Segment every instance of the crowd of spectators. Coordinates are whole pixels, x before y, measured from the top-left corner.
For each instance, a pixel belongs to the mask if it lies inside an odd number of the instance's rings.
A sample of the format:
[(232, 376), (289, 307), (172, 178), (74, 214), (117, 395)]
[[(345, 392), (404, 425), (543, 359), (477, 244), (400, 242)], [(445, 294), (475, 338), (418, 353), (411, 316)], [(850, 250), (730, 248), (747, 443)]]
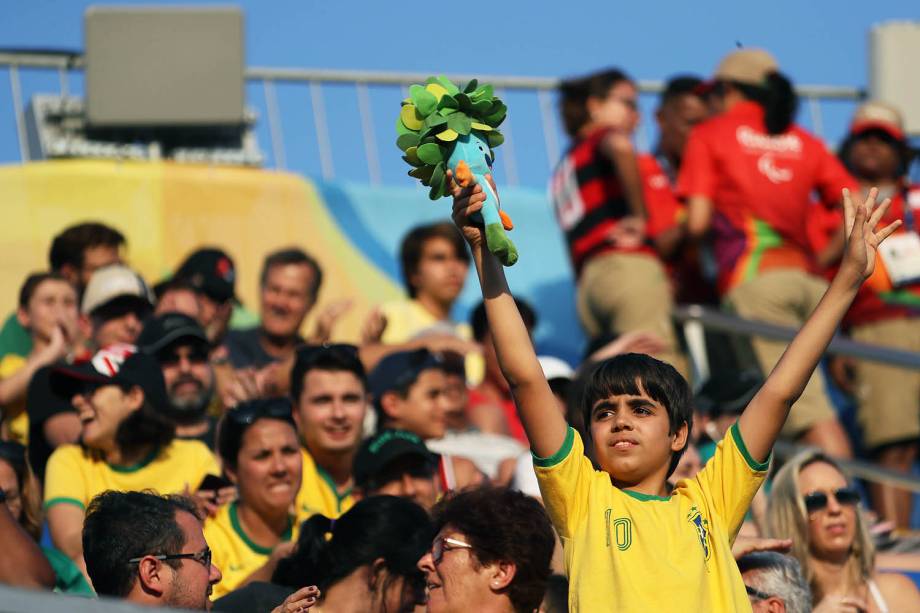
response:
[[(295, 245), (266, 254), (259, 279), (258, 325), (240, 329), (230, 325), (239, 302), (232, 248), (205, 246), (188, 255), (172, 275), (151, 285), (130, 267), (130, 246), (119, 230), (94, 221), (68, 227), (51, 239), (47, 271), (25, 272), (17, 307), (0, 330), (0, 503), (0, 583), (163, 606), (226, 611), (559, 611), (638, 606), (686, 596), (675, 608), (772, 611), (899, 611), (920, 609), (920, 593), (909, 578), (883, 570), (878, 558), (911, 523), (912, 501), (909, 490), (851, 481), (837, 461), (859, 456), (905, 474), (914, 468), (920, 431), (920, 372), (867, 361), (830, 358), (813, 370), (838, 323), (857, 341), (920, 352), (920, 270), (914, 275), (877, 243), (916, 238), (920, 190), (909, 183), (910, 152), (898, 109), (874, 100), (861, 105), (837, 154), (795, 123), (795, 89), (766, 51), (746, 49), (728, 54), (709, 80), (685, 74), (668, 81), (656, 112), (660, 140), (650, 152), (637, 152), (632, 139), (639, 122), (636, 83), (617, 68), (562, 82), (559, 111), (571, 144), (552, 177), (551, 196), (576, 277), (575, 305), (589, 343), (580, 365), (530, 351), (540, 309), (511, 294), (469, 220), (482, 190), (453, 186), (454, 220), (408, 228), (398, 255), (407, 296), (370, 311), (357, 344), (338, 343), (337, 319), (351, 304), (322, 302), (323, 270), (311, 254)], [(670, 315), (675, 303), (722, 307), (742, 317), (803, 329), (799, 343), (707, 335), (712, 376), (688, 386), (691, 368)], [(481, 282), (484, 300), (461, 322), (454, 309), (472, 268)], [(815, 448), (784, 462), (770, 454), (780, 428), (785, 439)], [(848, 395), (856, 407), (855, 425), (840, 417), (827, 386)], [(888, 554), (887, 568), (920, 569), (916, 556)], [(701, 597), (669, 592), (691, 576)], [(666, 514), (672, 500), (681, 522)], [(838, 288), (852, 278), (852, 296)], [(303, 326), (315, 308), (314, 328)]]

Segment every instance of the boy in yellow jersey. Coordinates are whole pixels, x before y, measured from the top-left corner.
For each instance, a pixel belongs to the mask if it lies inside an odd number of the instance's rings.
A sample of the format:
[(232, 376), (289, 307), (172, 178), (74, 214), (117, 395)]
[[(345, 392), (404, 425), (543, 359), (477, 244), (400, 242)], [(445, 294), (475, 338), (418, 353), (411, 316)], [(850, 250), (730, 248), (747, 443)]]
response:
[(567, 425), (557, 407), (506, 283), (502, 266), (483, 246), (483, 230), (468, 218), (482, 208), (482, 187), (454, 188), (454, 218), (472, 248), (495, 346), (530, 441), (543, 500), (564, 546), (566, 572), (570, 582), (570, 611), (751, 611), (750, 604), (739, 572), (731, 554), (731, 545), (752, 499), (767, 473), (771, 448), (793, 404), (800, 395), (861, 284), (874, 269), (877, 245), (898, 226), (898, 221), (876, 232), (876, 225), (889, 206), (888, 200), (875, 208), (876, 191), (872, 191), (864, 204), (855, 204), (844, 191), (847, 245), (843, 264), (825, 296), (704, 469), (695, 478), (680, 481), (669, 496), (666, 483), (688, 441), (692, 418), (689, 387), (672, 366), (644, 355), (626, 354), (601, 363), (589, 374), (582, 401), (586, 430), (600, 471), (585, 457), (581, 436)]
[(301, 443), (302, 466), (302, 484), (295, 503), (298, 523), (319, 512), (329, 518), (337, 518), (354, 504), (352, 496), (352, 467), (355, 455), (362, 440), (363, 424), (367, 408), (366, 375), (355, 346), (349, 345), (302, 346), (297, 352), (291, 374), (290, 390), (294, 406), (294, 417)]
[(76, 290), (66, 278), (56, 273), (33, 273), (27, 277), (20, 289), (17, 320), (30, 335), (32, 348), (26, 358), (12, 352), (0, 358), (0, 408), (3, 418), (3, 438), (8, 438), (26, 445), (28, 441), (29, 422), (26, 410), (26, 393), (29, 382), (37, 370), (63, 359), (74, 352), (78, 335), (78, 311)]

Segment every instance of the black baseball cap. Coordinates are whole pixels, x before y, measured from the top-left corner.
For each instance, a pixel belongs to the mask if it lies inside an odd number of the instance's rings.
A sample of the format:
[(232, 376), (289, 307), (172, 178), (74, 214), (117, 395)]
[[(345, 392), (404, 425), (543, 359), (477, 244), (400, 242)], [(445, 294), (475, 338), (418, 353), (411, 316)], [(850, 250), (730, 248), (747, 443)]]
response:
[(375, 402), (379, 401), (383, 394), (390, 391), (404, 389), (412, 384), (423, 371), (430, 369), (444, 370), (444, 362), (440, 356), (424, 348), (415, 350), (394, 353), (383, 358), (368, 376), (368, 389), (374, 397)]
[(178, 269), (173, 278), (186, 282), (195, 290), (204, 294), (215, 301), (221, 303), (231, 300), (236, 301), (235, 290), (236, 271), (234, 262), (228, 254), (219, 248), (202, 248), (192, 253)]
[(139, 352), (134, 345), (115, 344), (97, 352), (90, 361), (76, 365), (55, 367), (50, 373), (50, 385), (53, 392), (67, 399), (92, 389), (107, 385), (124, 385), (129, 387), (138, 386), (144, 391), (145, 398), (157, 409), (170, 406), (165, 384), (159, 363), (151, 356), (143, 352)]
[(149, 320), (145, 325), (137, 340), (137, 344), (142, 351), (151, 354), (156, 354), (180, 339), (187, 339), (208, 345), (208, 340), (204, 330), (195, 319), (185, 314), (176, 312), (161, 314)]
[(435, 468), (439, 460), (439, 456), (429, 451), (420, 437), (413, 433), (405, 430), (388, 429), (380, 432), (374, 436), (364, 441), (356, 454), (353, 466), (353, 475), (356, 487), (364, 487), (383, 471), (389, 463), (396, 459), (406, 456), (416, 456), (428, 462)]

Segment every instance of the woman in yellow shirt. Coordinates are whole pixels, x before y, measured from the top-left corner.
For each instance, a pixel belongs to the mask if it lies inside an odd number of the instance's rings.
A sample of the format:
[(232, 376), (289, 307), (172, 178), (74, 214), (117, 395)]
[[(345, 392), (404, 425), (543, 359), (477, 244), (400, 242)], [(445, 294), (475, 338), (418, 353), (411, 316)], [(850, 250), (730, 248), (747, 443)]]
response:
[(90, 362), (76, 366), (56, 368), (51, 374), (51, 386), (58, 393), (71, 398), (81, 421), (81, 443), (77, 445), (61, 445), (50, 457), (46, 471), (44, 504), (53, 544), (83, 568), (82, 549), (82, 531), (85, 509), (93, 497), (106, 490), (132, 491), (150, 489), (162, 494), (190, 492), (198, 487), (205, 475), (220, 472), (216, 459), (202, 442), (175, 439), (175, 427), (160, 410), (169, 402), (159, 365), (153, 358), (128, 345), (115, 345), (98, 352)]
[(302, 466), (299, 441), (293, 419), (291, 402), (285, 397), (244, 402), (227, 412), (218, 429), (217, 448), (227, 475), (238, 486), (239, 498), (221, 508), (216, 515), (205, 522), (204, 535), (211, 549), (214, 563), (222, 571), (222, 580), (213, 587), (213, 596), (218, 598), (235, 589), (252, 581), (268, 581), (279, 559), (290, 553), (292, 538), (296, 538), (296, 526), (291, 511), (301, 484)]

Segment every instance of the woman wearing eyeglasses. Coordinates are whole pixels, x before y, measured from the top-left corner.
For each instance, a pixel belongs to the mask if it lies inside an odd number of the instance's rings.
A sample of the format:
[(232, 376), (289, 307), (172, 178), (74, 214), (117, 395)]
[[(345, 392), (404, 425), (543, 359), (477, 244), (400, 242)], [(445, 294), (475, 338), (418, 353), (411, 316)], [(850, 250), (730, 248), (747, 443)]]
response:
[(867, 522), (859, 505), (860, 495), (834, 460), (818, 451), (806, 451), (796, 456), (784, 465), (774, 479), (767, 514), (768, 529), (773, 537), (792, 539), (792, 553), (799, 561), (811, 586), (816, 613), (864, 611), (870, 613), (880, 613), (900, 611), (920, 611), (920, 592), (908, 578), (900, 574), (878, 572), (875, 567), (875, 548), (868, 530)]
[(270, 583), (253, 583), (216, 602), (213, 610), (230, 613), (266, 613), (289, 592), (314, 583), (319, 588), (320, 596), (310, 613), (412, 613), (424, 600), (424, 576), (416, 566), (419, 558), (429, 549), (433, 532), (430, 518), (421, 507), (404, 498), (389, 496), (373, 496), (362, 500), (335, 521), (318, 513), (304, 522), (294, 552), (280, 561)]
[(218, 427), (217, 448), (227, 476), (238, 487), (239, 499), (220, 508), (216, 515), (205, 522), (204, 531), (205, 537), (213, 552), (214, 563), (222, 570), (223, 578), (213, 589), (214, 596), (219, 597), (254, 580), (268, 580), (280, 558), (289, 553), (297, 529), (291, 511), (301, 483), (302, 467), (299, 444), (290, 401), (284, 397), (243, 402), (227, 412)]

